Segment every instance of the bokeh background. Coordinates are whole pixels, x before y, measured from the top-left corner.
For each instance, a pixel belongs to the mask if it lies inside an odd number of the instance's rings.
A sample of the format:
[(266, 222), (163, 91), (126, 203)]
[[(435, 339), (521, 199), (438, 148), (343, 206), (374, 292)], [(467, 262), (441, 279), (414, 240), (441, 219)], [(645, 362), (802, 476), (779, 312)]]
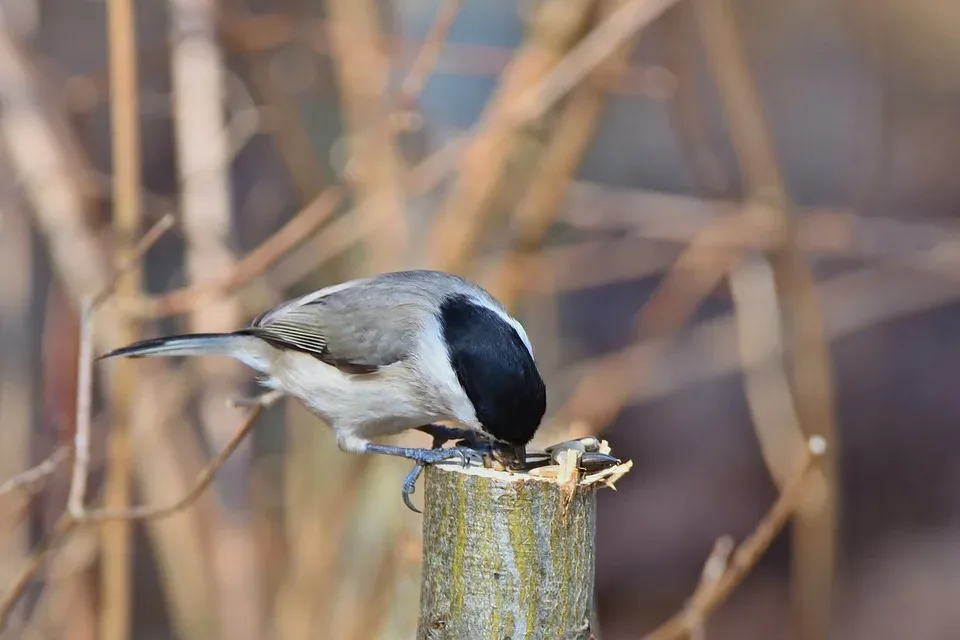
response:
[[(165, 332), (240, 327), (266, 306), (342, 279), (400, 267), (441, 267), (474, 278), (499, 295), (527, 326), (549, 386), (549, 413), (539, 444), (581, 433), (601, 434), (634, 469), (599, 498), (596, 595), (603, 640), (641, 638), (685, 604), (718, 537), (741, 540), (755, 528), (793, 469), (804, 439), (816, 434), (828, 444), (816, 490), (733, 595), (696, 632), (708, 638), (950, 639), (960, 637), (960, 365), (957, 207), (960, 203), (960, 11), (949, 2), (846, 0), (168, 0), (2, 0), (0, 18), (0, 483), (54, 455), (50, 473), (26, 488), (0, 491), (0, 593), (65, 510), (76, 419), (80, 300), (105, 286), (133, 243), (168, 213), (176, 221), (95, 315), (94, 352)], [(198, 502), (170, 518), (79, 528), (53, 547), (13, 610), (4, 638), (208, 639), (411, 638), (417, 622), (421, 520), (400, 503), (401, 461), (341, 455), (324, 426), (292, 401), (271, 408)], [(243, 422), (246, 410), (226, 401), (255, 391), (252, 373), (230, 362), (164, 360), (96, 365), (88, 500), (92, 505), (165, 504), (175, 501)], [(612, 55), (577, 65), (615, 40), (587, 35), (618, 9), (639, 17)], [(133, 10), (135, 30), (126, 29), (124, 8)]]

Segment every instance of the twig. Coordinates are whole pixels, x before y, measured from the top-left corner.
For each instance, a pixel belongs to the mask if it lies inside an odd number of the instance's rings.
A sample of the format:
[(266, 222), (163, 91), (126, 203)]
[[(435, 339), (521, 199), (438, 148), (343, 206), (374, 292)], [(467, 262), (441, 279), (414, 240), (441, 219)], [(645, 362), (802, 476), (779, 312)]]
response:
[(114, 267), (114, 275), (107, 285), (91, 299), (90, 303), (93, 308), (98, 306), (115, 291), (117, 285), (124, 274), (135, 268), (152, 246), (177, 223), (172, 213), (167, 213), (151, 227), (135, 245), (129, 255), (122, 257), (121, 262)]
[[(171, 23), (171, 76), (176, 138), (175, 144), (180, 190), (180, 212), (186, 245), (185, 260), (187, 276), (191, 282), (202, 284), (211, 279), (223, 280), (236, 272), (237, 259), (230, 245), (233, 223), (233, 199), (227, 141), (224, 119), (226, 64), (217, 38), (216, 17), (219, 3), (214, 0), (168, 0)], [(253, 590), (259, 582), (250, 531), (215, 518), (208, 525), (211, 537), (219, 542), (209, 550), (214, 583), (212, 599), (219, 605), (219, 619), (222, 635), (238, 640), (252, 640), (251, 634), (260, 627), (259, 610)], [(228, 393), (242, 380), (242, 363), (230, 358), (207, 362), (191, 361), (190, 365), (206, 372), (201, 386), (196, 389), (200, 427), (217, 449), (233, 436), (223, 418)], [(201, 308), (195, 305), (187, 316), (186, 328), (193, 333), (231, 332), (241, 321), (240, 301), (234, 296), (218, 298)], [(195, 567), (186, 565), (175, 537), (160, 535), (160, 526), (152, 522), (150, 526), (157, 552), (173, 572), (183, 575)], [(184, 621), (209, 616), (210, 611), (187, 613), (197, 603), (184, 601), (177, 592), (171, 594), (171, 603), (180, 613), (178, 634), (189, 640), (198, 640), (212, 631)], [(249, 470), (249, 448), (231, 459), (232, 472), (245, 477)], [(141, 484), (162, 483), (154, 474), (146, 474)]]
[(0, 633), (6, 628), (10, 621), (10, 616), (15, 605), (23, 595), (31, 581), (43, 565), (43, 561), (47, 552), (64, 540), (76, 525), (76, 521), (65, 512), (58, 519), (52, 528), (30, 554), (14, 579), (8, 586), (0, 598)]
[[(605, 95), (602, 89), (603, 81), (622, 72), (636, 39), (626, 39), (611, 57), (591, 72), (583, 84), (574, 91), (569, 102), (565, 105), (551, 140), (525, 193), (517, 206), (513, 221), (517, 230), (509, 250), (485, 285), (496, 296), (508, 306), (512, 305), (527, 276), (526, 265), (555, 219), (565, 192), (594, 134), (605, 100)], [(601, 17), (615, 13), (628, 0), (600, 0)]]
[[(141, 194), (141, 148), (140, 144), (136, 33), (133, 0), (107, 0), (107, 33), (111, 95), (110, 100), (113, 182), (113, 226), (115, 234), (115, 254), (121, 264), (132, 258), (142, 225)], [(104, 640), (123, 640), (130, 635), (132, 591), (131, 551), (132, 547), (132, 529), (128, 522), (113, 522), (101, 529), (101, 552), (100, 591), (102, 610), (99, 619), (99, 635)], [(130, 503), (133, 464), (130, 441), (130, 419), (133, 414), (133, 395), (136, 383), (130, 372), (131, 362), (119, 363), (111, 383), (111, 408), (112, 422), (107, 442), (107, 465), (103, 502), (110, 508), (120, 510)], [(142, 274), (137, 267), (125, 270), (115, 286), (119, 298), (132, 298), (140, 294)], [(120, 325), (116, 339), (126, 344), (135, 341), (139, 334), (139, 324), (128, 317)], [(92, 336), (86, 336), (87, 362), (92, 360)]]
[(792, 564), (794, 601), (799, 637), (809, 639), (825, 637), (829, 633), (835, 568), (837, 512), (837, 443), (832, 373), (825, 328), (815, 288), (815, 281), (799, 245), (796, 225), (791, 214), (792, 207), (775, 153), (773, 140), (766, 123), (760, 98), (751, 74), (729, 0), (693, 0), (694, 11), (716, 82), (729, 130), (752, 201), (766, 205), (759, 208), (769, 225), (782, 233), (783, 243), (772, 255), (771, 262), (787, 328), (788, 344), (792, 351), (792, 390), (801, 429), (807, 437), (820, 437), (830, 444), (830, 452), (819, 462), (826, 485), (800, 511), (795, 530)]
[(458, 162), (459, 175), (449, 195), (442, 206), (428, 240), (428, 260), (431, 266), (453, 272), (460, 272), (470, 262), (474, 248), (483, 239), (481, 231), (493, 209), (493, 200), (503, 176), (510, 153), (514, 151), (521, 125), (528, 124), (510, 116), (518, 96), (532, 83), (538, 84), (564, 56), (588, 18), (593, 2), (569, 3), (547, 0), (538, 6), (527, 41), (516, 53), (504, 73), (500, 84), (484, 111)]
[(144, 297), (131, 301), (121, 300), (117, 302), (124, 311), (138, 317), (157, 318), (188, 312), (205, 300), (228, 294), (247, 284), (276, 262), (285, 256), (287, 252), (304, 242), (332, 216), (344, 195), (343, 189), (337, 184), (326, 189), (312, 202), (266, 240), (236, 263), (232, 271), (221, 278), (189, 286), (154, 297)]
[(399, 106), (409, 108), (422, 91), (431, 72), (436, 66), (440, 60), (440, 55), (447, 43), (449, 33), (462, 5), (462, 0), (441, 0), (440, 6), (428, 32), (406, 77), (402, 83), (398, 101)]
[(723, 603), (757, 563), (800, 505), (811, 478), (819, 472), (810, 462), (822, 452), (821, 443), (812, 441), (807, 464), (784, 486), (775, 502), (751, 535), (738, 546), (729, 563), (718, 576), (714, 574), (710, 563), (723, 560), (725, 542), (721, 539), (704, 569), (704, 573), (698, 586), (684, 609), (648, 635), (644, 640), (669, 640), (686, 637), (695, 627), (701, 624)]
[(737, 343), (742, 363), (747, 402), (763, 458), (776, 485), (781, 488), (795, 474), (805, 459), (803, 431), (800, 426), (783, 357), (782, 321), (772, 269), (767, 260), (758, 256), (746, 260), (731, 272), (729, 279), (729, 286), (734, 305), (734, 319), (737, 330)]
[(381, 36), (379, 9), (373, 0), (326, 0), (325, 4), (329, 17), (334, 60), (334, 68), (341, 98), (345, 144), (352, 161), (344, 165), (344, 178), (355, 186), (360, 222), (370, 230), (368, 260), (373, 271), (383, 271), (406, 262), (409, 236), (401, 178), (401, 165), (391, 136), (377, 136), (379, 102), (386, 93), (389, 77), (389, 61), (377, 45)]
[(118, 268), (102, 289), (83, 301), (80, 320), (81, 339), (78, 360), (78, 374), (75, 435), (72, 449), (74, 457), (67, 509), (58, 519), (53, 528), (31, 554), (18, 575), (0, 600), (0, 631), (4, 628), (9, 620), (9, 614), (30, 581), (42, 565), (43, 555), (60, 541), (87, 515), (83, 508), (83, 499), (88, 478), (92, 391), (93, 333), (93, 314), (97, 306), (107, 299), (114, 290), (123, 272), (131, 270), (158, 239), (172, 227), (170, 218), (166, 216), (159, 221), (136, 243), (131, 252), (118, 262)]
[[(756, 226), (755, 220), (745, 211), (739, 215), (723, 218), (705, 229), (684, 249), (634, 320), (638, 339), (644, 340), (653, 353), (662, 355), (664, 350), (683, 325), (696, 310), (701, 300), (721, 282), (744, 250), (726, 247), (728, 239), (745, 233), (752, 235), (749, 230)], [(645, 366), (640, 368), (622, 353), (602, 359), (581, 378), (558, 413), (560, 420), (575, 425), (582, 421), (601, 427), (609, 423), (632, 399), (637, 379), (648, 379), (653, 374), (657, 354), (645, 361)], [(576, 437), (572, 432), (565, 437)]]
[[(221, 34), (228, 47), (241, 54), (255, 54), (297, 42), (303, 43), (317, 54), (328, 55), (332, 49), (327, 21), (294, 19), (285, 14), (259, 14), (255, 16), (232, 16), (222, 21)], [(514, 50), (493, 45), (457, 42), (446, 42), (444, 46), (444, 56), (437, 61), (435, 73), (461, 76), (498, 77), (508, 65)], [(671, 97), (675, 82), (671, 73), (661, 66), (634, 63), (618, 78), (611, 77), (604, 82), (604, 89), (613, 94), (646, 96), (658, 100), (666, 100)], [(380, 45), (388, 55), (403, 60), (413, 57), (406, 52), (422, 50), (423, 45), (433, 36), (432, 31), (423, 39), (397, 37), (387, 34), (382, 37)], [(86, 76), (99, 85), (97, 77)]]
[(419, 48), (417, 55), (385, 115), (381, 118), (366, 142), (347, 164), (345, 174), (357, 174), (356, 166), (364, 161), (380, 145), (393, 142), (391, 137), (396, 127), (395, 118), (404, 111), (413, 109), (419, 96), (423, 90), (430, 75), (440, 59), (440, 55), (447, 41), (450, 30), (462, 4), (462, 0), (442, 0), (427, 35)]
[(656, 19), (680, 0), (633, 0), (611, 14), (585, 37), (565, 56), (535, 85), (522, 93), (517, 100), (510, 115), (522, 122), (528, 122), (541, 116), (575, 87), (593, 70), (616, 51), (625, 42)]
[[(610, 355), (587, 361), (564, 372), (555, 383), (557, 387), (570, 388), (595, 370), (619, 372), (621, 366), (634, 373), (629, 381), (631, 404), (664, 397), (684, 387), (738, 371), (743, 364), (737, 350), (736, 325), (731, 315), (727, 314), (698, 324), (691, 329), (683, 341), (673, 345), (666, 357), (662, 339), (646, 340)], [(881, 267), (864, 269), (831, 278), (818, 286), (817, 292), (826, 314), (827, 339), (836, 340), (884, 322), (918, 313), (960, 300), (956, 284), (948, 280), (922, 280), (902, 269)], [(568, 401), (568, 406), (560, 409), (555, 415), (565, 414), (580, 418), (580, 423), (573, 422), (565, 439), (595, 434), (591, 429), (604, 425), (582, 417), (597, 414), (608, 415), (605, 398), (612, 386), (624, 383), (620, 378), (598, 378), (596, 387), (582, 389), (582, 394)], [(636, 374), (656, 367), (662, 374), (654, 380)], [(667, 378), (661, 372), (669, 372)]]
[(43, 461), (39, 464), (16, 475), (4, 482), (0, 487), (0, 496), (10, 493), (19, 492), (33, 494), (41, 490), (49, 477), (53, 474), (60, 465), (70, 457), (71, 447), (62, 445)]
[(89, 472), (90, 452), (90, 437), (92, 410), (94, 323), (94, 312), (112, 294), (123, 275), (135, 267), (147, 252), (174, 224), (172, 216), (167, 215), (155, 224), (136, 244), (131, 253), (123, 257), (104, 288), (82, 302), (79, 321), (80, 343), (77, 365), (77, 395), (74, 442), (74, 462), (67, 507), (68, 512), (75, 518), (83, 513), (83, 506)]
[(211, 483), (217, 472), (255, 426), (256, 420), (266, 408), (276, 401), (277, 397), (272, 397), (255, 406), (234, 436), (227, 442), (214, 459), (209, 462), (200, 473), (191, 489), (180, 499), (170, 505), (152, 506), (140, 506), (128, 509), (119, 510), (103, 509), (85, 510), (73, 517), (78, 521), (84, 523), (97, 523), (114, 520), (141, 520), (167, 517), (185, 508), (195, 501)]

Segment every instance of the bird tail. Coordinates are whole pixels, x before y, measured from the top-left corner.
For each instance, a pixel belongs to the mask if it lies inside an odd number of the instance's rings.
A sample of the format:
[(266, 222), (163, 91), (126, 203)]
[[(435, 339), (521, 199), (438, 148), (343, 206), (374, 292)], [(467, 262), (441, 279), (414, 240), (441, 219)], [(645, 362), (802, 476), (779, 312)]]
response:
[(135, 358), (153, 356), (227, 356), (235, 358), (255, 368), (259, 369), (266, 344), (261, 340), (252, 336), (235, 333), (197, 333), (162, 337), (143, 340), (111, 351), (98, 357), (97, 360), (119, 357)]

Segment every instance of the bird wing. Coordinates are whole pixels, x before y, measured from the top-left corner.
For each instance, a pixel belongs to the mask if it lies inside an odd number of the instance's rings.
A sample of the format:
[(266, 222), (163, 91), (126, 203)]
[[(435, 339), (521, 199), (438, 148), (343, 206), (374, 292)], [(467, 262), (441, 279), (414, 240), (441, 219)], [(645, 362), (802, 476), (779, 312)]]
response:
[[(281, 304), (261, 314), (244, 333), (257, 336), (280, 348), (304, 352), (342, 370), (353, 373), (369, 373), (400, 360), (412, 352), (420, 328), (418, 311), (426, 310), (422, 301), (394, 287), (386, 287), (368, 279), (353, 281), (325, 289)], [(366, 286), (356, 287), (362, 281)]]

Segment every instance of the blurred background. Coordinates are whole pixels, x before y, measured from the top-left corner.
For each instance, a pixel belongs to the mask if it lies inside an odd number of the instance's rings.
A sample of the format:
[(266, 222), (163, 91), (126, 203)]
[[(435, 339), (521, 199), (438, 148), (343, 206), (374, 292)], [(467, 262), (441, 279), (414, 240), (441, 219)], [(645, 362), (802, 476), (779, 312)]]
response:
[[(164, 332), (231, 330), (270, 304), (351, 277), (405, 267), (443, 268), (473, 278), (500, 297), (526, 325), (548, 384), (549, 410), (538, 444), (597, 433), (635, 467), (613, 490), (599, 493), (596, 595), (603, 640), (641, 638), (685, 604), (718, 537), (749, 535), (790, 478), (806, 438), (822, 436), (828, 452), (796, 518), (699, 632), (710, 638), (960, 638), (960, 392), (959, 241), (955, 212), (960, 203), (960, 12), (949, 3), (846, 0), (179, 0), (1, 0), (0, 25), (0, 483), (48, 459), (50, 472), (25, 488), (0, 489), (0, 592), (63, 513), (70, 485), (70, 450), (76, 426), (80, 301), (106, 286), (138, 240), (169, 213), (175, 222), (96, 313), (94, 353)], [(340, 454), (324, 425), (291, 400), (270, 408), (197, 503), (169, 518), (78, 528), (52, 548), (12, 611), (4, 639), (412, 638), (417, 624), (421, 519), (400, 502), (401, 461)], [(256, 391), (252, 373), (231, 361), (160, 359), (104, 363), (95, 368), (89, 503), (113, 506), (170, 504), (186, 493), (205, 464), (242, 425), (248, 410), (227, 401)]]

